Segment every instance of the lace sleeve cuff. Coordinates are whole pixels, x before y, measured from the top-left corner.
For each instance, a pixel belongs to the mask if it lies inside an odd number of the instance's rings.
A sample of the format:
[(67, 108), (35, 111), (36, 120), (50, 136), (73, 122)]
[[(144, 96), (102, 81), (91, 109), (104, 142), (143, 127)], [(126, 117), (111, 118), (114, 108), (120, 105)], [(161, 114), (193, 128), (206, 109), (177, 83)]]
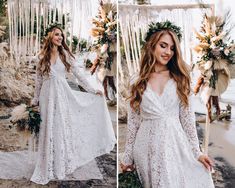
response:
[(39, 99), (41, 88), (43, 81), (42, 75), (41, 75), (39, 70), (38, 69), (39, 58), (37, 57), (36, 56), (35, 60), (37, 63), (36, 74), (35, 85), (34, 96), (31, 103), (34, 105), (38, 105)]

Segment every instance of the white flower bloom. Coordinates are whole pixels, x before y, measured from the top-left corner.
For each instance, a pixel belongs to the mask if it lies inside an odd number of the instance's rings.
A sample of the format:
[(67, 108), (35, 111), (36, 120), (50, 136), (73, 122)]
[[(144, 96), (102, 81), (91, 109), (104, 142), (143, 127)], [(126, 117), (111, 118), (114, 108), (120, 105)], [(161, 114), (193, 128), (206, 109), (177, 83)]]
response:
[(212, 65), (212, 61), (207, 61), (204, 65), (204, 69), (207, 70), (209, 70), (210, 69)]
[(215, 49), (216, 47), (214, 43), (212, 41), (212, 44), (210, 46), (211, 49)]
[(105, 53), (106, 52), (108, 48), (108, 44), (103, 44), (101, 48), (101, 54)]
[(231, 51), (235, 50), (235, 44), (231, 44), (229, 47), (229, 48)]
[(210, 78), (212, 75), (213, 74), (211, 70), (209, 70), (204, 73), (207, 78)]
[(227, 57), (228, 55), (230, 52), (230, 51), (227, 47), (224, 51), (224, 53)]
[(216, 36), (215, 36), (210, 39), (210, 40), (213, 45), (215, 43), (212, 43), (216, 41)]

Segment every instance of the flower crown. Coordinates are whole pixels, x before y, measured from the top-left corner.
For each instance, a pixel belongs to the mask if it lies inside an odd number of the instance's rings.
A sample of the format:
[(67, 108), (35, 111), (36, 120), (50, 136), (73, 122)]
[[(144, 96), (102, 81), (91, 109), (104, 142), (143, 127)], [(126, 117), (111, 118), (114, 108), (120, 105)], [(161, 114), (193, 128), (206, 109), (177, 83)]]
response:
[(170, 30), (174, 32), (177, 36), (180, 42), (182, 38), (181, 28), (175, 25), (171, 22), (168, 20), (164, 22), (155, 22), (157, 23), (151, 22), (153, 23), (149, 24), (149, 28), (146, 34), (145, 38), (145, 42), (147, 42), (154, 33), (159, 31), (166, 30)]
[(49, 24), (45, 30), (45, 32), (44, 36), (47, 36), (49, 32), (51, 32), (55, 27), (62, 28), (62, 24), (58, 22), (54, 22), (50, 24)]

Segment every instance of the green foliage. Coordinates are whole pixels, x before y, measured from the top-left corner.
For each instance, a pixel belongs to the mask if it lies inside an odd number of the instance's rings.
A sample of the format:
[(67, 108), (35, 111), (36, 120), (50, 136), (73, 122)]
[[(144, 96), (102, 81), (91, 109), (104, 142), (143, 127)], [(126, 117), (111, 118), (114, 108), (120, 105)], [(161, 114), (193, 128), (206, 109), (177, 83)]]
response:
[(137, 173), (136, 171), (127, 172), (129, 171), (122, 173), (121, 172), (118, 176), (119, 186), (119, 188), (142, 188), (142, 186)]
[(87, 68), (91, 68), (93, 64), (90, 59), (86, 59), (85, 62), (85, 67)]
[[(79, 43), (79, 47), (80, 51), (85, 51), (86, 50), (88, 46), (87, 47), (88, 43), (86, 39), (80, 39)], [(78, 43), (78, 40), (77, 41)]]
[(78, 45), (78, 38), (75, 36), (73, 36), (72, 39), (72, 52), (75, 53)]
[(7, 4), (7, 0), (0, 0), (0, 17), (6, 17), (7, 15), (7, 10), (6, 6)]
[(0, 38), (0, 43), (4, 41), (7, 41), (9, 38), (9, 23), (7, 15), (7, 9), (6, 4), (7, 6), (7, 1), (5, 0), (0, 0), (0, 26), (6, 26), (6, 29), (4, 29), (4, 33)]
[(39, 112), (34, 110), (33, 108), (29, 107), (27, 109), (29, 112), (28, 125), (28, 129), (31, 133), (35, 133), (35, 135), (38, 135), (40, 128), (41, 119), (40, 114)]
[(150, 25), (149, 23), (149, 28), (148, 30), (145, 38), (145, 42), (149, 40), (152, 35), (157, 32), (163, 30), (169, 30), (167, 29), (171, 30), (176, 33), (176, 34), (180, 42), (182, 38), (182, 35), (181, 28), (175, 25), (171, 22), (168, 20), (164, 22), (160, 22), (154, 23), (153, 21)]
[(40, 114), (38, 110), (38, 107), (34, 107), (28, 106), (25, 108), (25, 112), (22, 113), (28, 112), (28, 114), (26, 118), (25, 116), (20, 119), (19, 118), (16, 122), (12, 122), (12, 123), (17, 125), (17, 130), (20, 131), (28, 131), (32, 134), (34, 133), (37, 137), (40, 129), (40, 127), (41, 119)]

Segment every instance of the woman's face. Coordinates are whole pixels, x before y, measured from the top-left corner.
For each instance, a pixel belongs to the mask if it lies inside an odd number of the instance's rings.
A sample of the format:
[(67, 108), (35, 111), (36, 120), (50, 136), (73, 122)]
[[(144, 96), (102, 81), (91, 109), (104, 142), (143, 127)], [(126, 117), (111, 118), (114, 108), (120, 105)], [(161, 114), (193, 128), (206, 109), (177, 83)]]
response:
[(157, 62), (161, 64), (162, 65), (166, 65), (173, 56), (174, 54), (174, 43), (172, 37), (167, 33), (165, 34), (163, 34), (158, 42), (157, 42), (155, 50), (155, 54), (157, 59)]
[(63, 38), (62, 33), (60, 29), (56, 28), (57, 29), (54, 29), (52, 40), (52, 43), (57, 46), (61, 46), (62, 44), (62, 42)]

